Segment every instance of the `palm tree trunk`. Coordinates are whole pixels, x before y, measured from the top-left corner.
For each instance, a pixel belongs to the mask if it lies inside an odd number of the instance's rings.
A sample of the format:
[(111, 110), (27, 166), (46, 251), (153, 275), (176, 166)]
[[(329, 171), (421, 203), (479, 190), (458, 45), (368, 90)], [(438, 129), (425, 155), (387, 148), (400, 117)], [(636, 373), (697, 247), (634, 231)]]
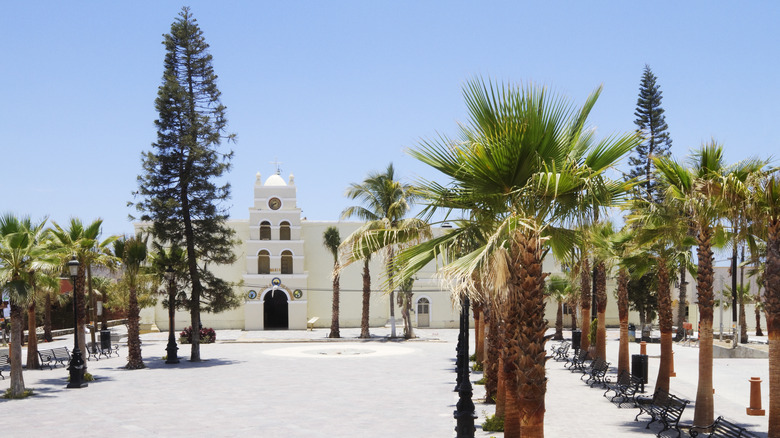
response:
[(563, 304), (561, 301), (557, 301), (557, 307), (555, 329), (555, 333), (553, 337), (554, 340), (563, 340)]
[(481, 310), (482, 306), (475, 304), (472, 306), (473, 312), (474, 325), (475, 341), (475, 364), (481, 367), (483, 363), (484, 354), (480, 351), (483, 343), (481, 339), (481, 332), (484, 337), (484, 329), (483, 325), (484, 323), (481, 317)]
[(388, 283), (390, 291), (389, 297), (390, 315), (391, 332), (390, 337), (395, 339), (396, 335), (395, 306), (394, 290), (395, 286), (394, 286), (392, 265), (394, 258), (394, 251), (391, 245), (388, 249), (388, 254), (386, 262), (386, 272), (388, 279)]
[(28, 308), (28, 335), (27, 358), (27, 369), (39, 369), (39, 363), (37, 351), (37, 335), (36, 312), (36, 306), (34, 300)]
[(47, 293), (45, 297), (44, 320), (44, 340), (47, 342), (52, 342), (53, 338), (52, 333), (52, 318), (51, 320), (52, 303), (51, 294)]
[[(545, 307), (544, 292), (544, 281), (546, 276), (542, 270), (542, 256), (539, 236), (535, 233), (526, 234), (517, 232), (511, 253), (516, 257), (510, 268), (510, 282), (507, 303), (508, 314), (506, 326), (506, 362), (504, 366), (507, 372), (507, 418), (505, 422), (505, 437), (516, 435), (506, 435), (506, 426), (513, 404), (517, 402), (520, 409), (522, 437), (544, 437), (544, 404), (546, 392), (546, 357), (545, 342), (546, 322), (543, 316)], [(516, 401), (509, 398), (516, 397)]]
[(591, 306), (591, 283), (589, 263), (587, 256), (583, 254), (580, 270), (581, 302), (581, 339), (580, 348), (587, 351), (590, 346), (590, 341), (588, 335), (590, 331), (590, 326), (591, 316), (590, 312)]
[(507, 390), (506, 392), (504, 414), (504, 438), (516, 438), (525, 437), (522, 433), (522, 416), (520, 402), (517, 392)]
[(22, 318), (23, 312), (22, 307), (16, 304), (11, 300), (10, 304), (11, 308), (10, 316), (11, 320), (11, 334), (9, 354), (11, 383), (10, 384), (10, 395), (17, 396), (24, 394), (25, 389), (23, 378), (23, 374), (21, 356), (21, 344), (23, 336), (23, 331)]
[(714, 412), (713, 381), (712, 377), (713, 367), (713, 284), (713, 255), (711, 247), (712, 230), (708, 225), (700, 228), (698, 236), (698, 247), (697, 252), (699, 265), (697, 275), (697, 284), (698, 300), (701, 322), (700, 337), (698, 382), (693, 425), (702, 427), (712, 424)]
[(577, 306), (575, 305), (570, 305), (570, 309), (571, 309), (570, 313), (571, 317), (571, 330), (572, 332), (577, 329), (578, 326), (577, 321)]
[(596, 357), (606, 361), (606, 310), (607, 304), (606, 281), (606, 267), (604, 262), (599, 262), (595, 268), (595, 276), (594, 280), (596, 285), (597, 309), (597, 320), (596, 353)]
[(682, 340), (685, 336), (685, 329), (683, 325), (686, 319), (687, 297), (687, 287), (688, 283), (686, 278), (687, 274), (687, 270), (685, 264), (683, 263), (680, 268), (680, 279), (679, 296), (677, 320), (677, 340)]
[(627, 285), (629, 280), (628, 271), (624, 268), (620, 268), (618, 276), (618, 306), (620, 326), (620, 335), (618, 361), (618, 374), (619, 376), (630, 372), (629, 351), (628, 318), (629, 307), (628, 298), (628, 292)]
[(507, 387), (506, 389), (507, 376), (504, 364), (503, 351), (499, 353), (498, 362), (497, 387), (495, 405), (496, 403), (496, 417), (505, 418), (506, 414), (506, 395)]
[(485, 354), (483, 364), (483, 368), (485, 381), (486, 403), (496, 403), (499, 373), (499, 354), (500, 356), (498, 320), (495, 316), (496, 312), (486, 308), (484, 315), (484, 321), (487, 325), (487, 334), (485, 342)]
[(336, 269), (338, 269), (338, 264), (334, 264), (334, 272), (332, 285), (333, 289), (332, 302), (332, 319), (330, 331), (328, 338), (340, 338), (339, 317), (339, 309), (340, 291), (339, 276), (336, 272)]
[[(135, 287), (130, 287), (129, 292), (128, 315), (128, 362), (126, 366), (127, 369), (140, 369), (145, 367), (142, 358), (140, 336), (139, 318), (140, 311), (137, 298), (137, 292)], [(193, 327), (192, 332), (200, 331)]]
[(371, 284), (369, 265), (369, 259), (365, 257), (364, 261), (363, 272), (362, 276), (363, 282), (362, 304), (361, 333), (359, 337), (365, 339), (370, 338), (369, 323), (370, 300)]
[(769, 400), (768, 437), (780, 437), (780, 220), (773, 218), (768, 225), (769, 235), (767, 242), (767, 254), (764, 278), (765, 291), (764, 300), (769, 341)]
[(760, 309), (758, 305), (758, 297), (757, 297), (755, 310), (756, 332), (756, 336), (764, 336), (761, 326), (761, 319), (760, 315), (761, 315)]
[(672, 333), (673, 329), (672, 322), (672, 308), (668, 270), (666, 264), (666, 260), (660, 259), (657, 273), (658, 279), (658, 300), (659, 322), (661, 337), (661, 354), (658, 374), (657, 376), (655, 390), (661, 388), (668, 392), (669, 388), (672, 359)]

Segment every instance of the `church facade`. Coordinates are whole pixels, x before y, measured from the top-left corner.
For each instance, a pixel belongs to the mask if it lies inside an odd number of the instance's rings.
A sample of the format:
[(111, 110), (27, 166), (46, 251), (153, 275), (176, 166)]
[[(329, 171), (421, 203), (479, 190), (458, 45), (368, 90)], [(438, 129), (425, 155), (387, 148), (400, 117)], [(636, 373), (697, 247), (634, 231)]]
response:
[[(323, 244), (323, 234), (328, 227), (336, 225), (343, 240), (363, 224), (355, 221), (310, 221), (301, 217), (301, 209), (297, 204), (297, 189), (292, 174), (286, 182), (280, 174), (273, 174), (264, 181), (258, 172), (254, 186), (254, 201), (247, 219), (229, 221), (240, 242), (235, 248), (237, 259), (232, 265), (215, 267), (214, 274), (222, 278), (241, 284), (238, 291), (244, 303), (237, 308), (217, 314), (202, 313), (202, 326), (220, 329), (266, 330), (273, 329), (306, 329), (309, 321), (315, 318), (314, 327), (330, 327), (332, 311), (332, 275), (334, 263), (333, 257)], [(411, 319), (414, 327), (451, 328), (458, 326), (458, 311), (454, 305), (449, 291), (442, 288), (439, 280), (435, 278), (435, 266), (428, 266), (417, 275), (414, 284)], [(363, 263), (356, 263), (343, 269), (340, 276), (340, 327), (359, 327), (362, 313), (362, 277)], [(370, 261), (371, 282), (370, 317), (369, 322), (372, 327), (388, 325), (390, 320), (390, 297), (382, 289), (384, 265), (382, 255), (376, 255)], [(168, 330), (168, 311), (159, 303), (156, 307), (142, 310), (141, 323), (146, 326), (156, 325), (160, 330)], [(176, 331), (189, 325), (189, 313), (180, 311), (176, 315)], [(403, 326), (400, 307), (393, 302), (397, 331), (401, 335)]]

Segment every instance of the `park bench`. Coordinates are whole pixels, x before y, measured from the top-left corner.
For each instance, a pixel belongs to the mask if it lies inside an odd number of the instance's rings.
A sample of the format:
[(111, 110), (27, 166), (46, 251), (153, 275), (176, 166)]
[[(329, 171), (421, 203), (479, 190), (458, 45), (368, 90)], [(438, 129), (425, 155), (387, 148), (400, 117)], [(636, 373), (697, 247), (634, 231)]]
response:
[(585, 383), (592, 387), (597, 383), (600, 383), (603, 387), (607, 386), (605, 380), (608, 372), (610, 363), (607, 362), (599, 358), (594, 360), (593, 360), (588, 368), (584, 370), (581, 380), (587, 376)]
[[(640, 377), (631, 375), (628, 371), (623, 370), (615, 383), (606, 383), (607, 389), (603, 395), (620, 408), (622, 408), (624, 404), (632, 407), (636, 407), (636, 401), (635, 399), (640, 390), (642, 384), (642, 380)], [(608, 396), (608, 392), (614, 392), (614, 395)]]
[(93, 349), (93, 344), (89, 343), (87, 346), (87, 352), (86, 354), (88, 358), (93, 358), (98, 361), (100, 357), (110, 358), (114, 353), (119, 358), (119, 346), (115, 344), (110, 346), (109, 348), (103, 348), (101, 343), (95, 343)]
[(556, 345), (551, 346), (551, 357), (557, 361), (567, 360), (567, 356), (571, 345), (571, 342), (566, 341)]
[(307, 321), (307, 328), (309, 331), (313, 330), (314, 325), (319, 319), (319, 317), (313, 317)]
[(581, 349), (575, 354), (570, 357), (564, 367), (568, 367), (569, 371), (584, 371), (587, 365), (585, 364), (589, 361), (587, 350)]
[(3, 355), (1, 356), (0, 357), (0, 378), (1, 376), (4, 381), (5, 377), (2, 374), (3, 370), (6, 369), (10, 369), (9, 356), (7, 355)]
[(65, 366), (70, 360), (70, 353), (66, 346), (57, 348), (45, 350), (38, 350), (38, 354), (40, 359), (40, 368), (47, 366), (51, 369), (59, 364)]
[(657, 421), (662, 423), (663, 427), (656, 435), (660, 437), (662, 432), (673, 429), (677, 431), (678, 437), (682, 434), (678, 423), (686, 406), (690, 403), (690, 401), (681, 399), (669, 393), (661, 388), (657, 388), (652, 398), (640, 397), (636, 397), (635, 399), (640, 411), (635, 418), (636, 422), (642, 413), (646, 413), (651, 416), (651, 420), (645, 428), (649, 428), (651, 424)]
[[(758, 438), (758, 436), (735, 424), (719, 416), (712, 425), (703, 428), (701, 427), (690, 427), (689, 434), (692, 438), (696, 438), (700, 434), (706, 434), (706, 438)], [(705, 431), (709, 429), (709, 433)]]

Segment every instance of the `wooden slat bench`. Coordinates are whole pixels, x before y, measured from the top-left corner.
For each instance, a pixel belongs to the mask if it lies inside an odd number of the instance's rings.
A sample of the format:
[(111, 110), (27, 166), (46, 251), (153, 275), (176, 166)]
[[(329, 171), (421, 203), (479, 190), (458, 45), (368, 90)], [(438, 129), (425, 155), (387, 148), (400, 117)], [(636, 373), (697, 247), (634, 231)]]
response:
[(66, 366), (70, 360), (70, 353), (67, 347), (60, 347), (58, 348), (43, 350), (38, 350), (38, 354), (40, 359), (40, 369), (47, 365), (51, 370), (58, 365)]
[(567, 359), (567, 363), (563, 366), (568, 368), (572, 371), (577, 370), (581, 371), (585, 368), (585, 364), (588, 360), (588, 351), (582, 349), (577, 352)]
[(313, 317), (307, 321), (307, 328), (309, 331), (313, 330), (314, 325), (319, 319), (319, 317)]
[[(689, 433), (692, 438), (696, 438), (700, 434), (702, 434), (708, 438), (758, 438), (758, 436), (746, 430), (746, 429), (728, 421), (721, 416), (719, 416), (712, 425), (703, 428), (691, 427)], [(711, 432), (706, 432), (707, 429)]]

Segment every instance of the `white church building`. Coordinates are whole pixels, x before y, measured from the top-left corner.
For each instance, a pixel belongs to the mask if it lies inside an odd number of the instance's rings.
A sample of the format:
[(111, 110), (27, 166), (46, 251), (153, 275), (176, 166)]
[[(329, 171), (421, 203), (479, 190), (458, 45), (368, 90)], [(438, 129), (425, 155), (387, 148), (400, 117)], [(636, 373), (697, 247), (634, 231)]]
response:
[[(238, 292), (243, 297), (243, 304), (234, 309), (220, 313), (201, 313), (203, 326), (218, 329), (266, 330), (271, 329), (306, 329), (308, 320), (318, 318), (314, 327), (330, 327), (332, 311), (332, 281), (333, 257), (323, 244), (323, 234), (328, 227), (336, 225), (343, 240), (361, 226), (362, 222), (346, 221), (310, 221), (301, 217), (301, 209), (297, 204), (296, 188), (292, 174), (286, 182), (277, 172), (263, 181), (258, 172), (254, 186), (254, 200), (247, 219), (230, 220), (228, 224), (234, 229), (240, 242), (234, 250), (238, 256), (234, 265), (215, 267), (214, 274), (226, 280), (243, 283)], [(439, 280), (435, 278), (435, 266), (429, 266), (417, 275), (414, 285), (412, 321), (415, 327), (449, 328), (458, 327), (458, 311), (454, 308), (449, 290), (443, 290)], [(340, 327), (359, 327), (362, 313), (362, 261), (342, 269), (340, 280)], [(390, 321), (389, 295), (382, 290), (384, 265), (382, 256), (374, 256), (370, 264), (372, 292), (370, 302), (370, 327), (385, 326)], [(147, 327), (155, 325), (161, 330), (168, 330), (168, 313), (159, 302), (156, 307), (141, 310), (141, 324)], [(176, 313), (176, 331), (189, 325), (190, 318), (188, 312), (180, 311)], [(398, 333), (402, 333), (401, 309), (393, 302)]]

